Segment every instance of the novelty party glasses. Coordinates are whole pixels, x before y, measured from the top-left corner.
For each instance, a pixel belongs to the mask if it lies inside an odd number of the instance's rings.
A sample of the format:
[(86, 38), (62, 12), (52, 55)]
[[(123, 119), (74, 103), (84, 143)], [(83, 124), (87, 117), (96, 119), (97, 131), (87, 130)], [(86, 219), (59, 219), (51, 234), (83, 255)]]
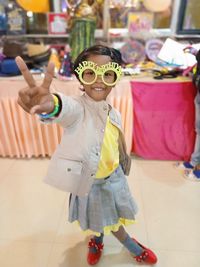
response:
[(122, 70), (120, 65), (119, 64), (114, 62), (110, 62), (104, 65), (99, 66), (95, 63), (91, 61), (84, 61), (80, 63), (79, 64), (75, 71), (78, 75), (79, 79), (82, 83), (86, 85), (90, 85), (94, 83), (97, 79), (98, 75), (101, 75), (102, 80), (105, 85), (110, 86), (114, 86), (120, 78), (122, 74)]

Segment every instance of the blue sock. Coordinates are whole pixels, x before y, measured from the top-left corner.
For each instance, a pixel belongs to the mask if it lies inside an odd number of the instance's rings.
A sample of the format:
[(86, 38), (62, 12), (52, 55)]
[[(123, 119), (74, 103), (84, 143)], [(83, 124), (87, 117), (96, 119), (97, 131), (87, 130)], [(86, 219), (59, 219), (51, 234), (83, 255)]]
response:
[[(102, 234), (99, 236), (94, 236), (93, 239), (94, 239), (96, 244), (100, 244), (103, 243), (103, 239), (104, 235)], [(90, 249), (89, 247), (90, 252), (94, 253), (98, 252), (97, 251), (95, 247), (91, 247)]]
[(128, 235), (127, 234), (127, 238), (122, 243), (129, 251), (130, 252), (136, 256), (141, 255), (143, 251), (143, 248)]

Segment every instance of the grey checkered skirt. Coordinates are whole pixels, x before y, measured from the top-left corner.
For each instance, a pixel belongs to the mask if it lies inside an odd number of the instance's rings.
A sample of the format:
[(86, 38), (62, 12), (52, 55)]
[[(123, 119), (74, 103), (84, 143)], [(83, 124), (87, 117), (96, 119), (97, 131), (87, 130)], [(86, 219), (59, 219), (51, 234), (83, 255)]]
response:
[(102, 233), (106, 234), (105, 227), (116, 225), (118, 224), (120, 219), (135, 220), (135, 215), (137, 212), (137, 206), (130, 192), (126, 178), (120, 165), (110, 176), (104, 179), (95, 179), (90, 191), (88, 195), (83, 197), (79, 197), (75, 195), (71, 194), (70, 196), (69, 211), (69, 222), (79, 221), (78, 222), (80, 226), (83, 231), (90, 230), (96, 233)]

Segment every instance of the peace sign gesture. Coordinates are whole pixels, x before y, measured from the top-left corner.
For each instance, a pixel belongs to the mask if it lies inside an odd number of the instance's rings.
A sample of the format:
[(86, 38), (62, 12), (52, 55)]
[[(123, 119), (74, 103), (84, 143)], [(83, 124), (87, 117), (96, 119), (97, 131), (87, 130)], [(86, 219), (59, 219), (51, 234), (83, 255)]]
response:
[(36, 83), (26, 64), (22, 58), (18, 56), (15, 60), (28, 86), (28, 87), (24, 88), (19, 91), (18, 100), (18, 104), (27, 112), (33, 114), (37, 113), (38, 114), (45, 112), (46, 113), (51, 113), (54, 109), (54, 101), (53, 97), (50, 92), (50, 86), (53, 79), (54, 73), (54, 65), (55, 64), (51, 63), (48, 64), (44, 79), (41, 85), (39, 87)]

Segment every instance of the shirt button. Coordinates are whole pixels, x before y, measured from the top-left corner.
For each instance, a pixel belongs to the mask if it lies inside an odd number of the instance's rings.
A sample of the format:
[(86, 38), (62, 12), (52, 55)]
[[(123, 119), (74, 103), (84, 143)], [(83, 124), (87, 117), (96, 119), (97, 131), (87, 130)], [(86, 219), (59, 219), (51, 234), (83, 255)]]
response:
[(67, 171), (70, 172), (71, 170), (71, 168), (67, 168)]
[(106, 130), (102, 129), (101, 128), (101, 132), (104, 132)]
[(91, 177), (95, 176), (95, 174), (91, 174)]
[(99, 152), (96, 152), (96, 156), (99, 156)]

